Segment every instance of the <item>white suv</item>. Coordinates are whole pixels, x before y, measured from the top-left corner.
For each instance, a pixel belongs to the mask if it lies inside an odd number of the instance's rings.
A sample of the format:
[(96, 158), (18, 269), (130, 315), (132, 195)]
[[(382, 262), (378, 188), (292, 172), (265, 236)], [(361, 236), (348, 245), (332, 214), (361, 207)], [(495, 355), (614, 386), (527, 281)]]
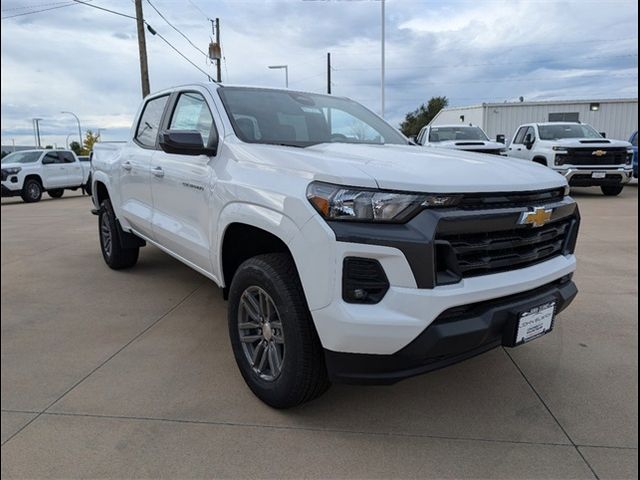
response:
[(605, 195), (614, 196), (620, 194), (624, 185), (631, 180), (633, 172), (633, 152), (632, 145), (625, 141), (607, 139), (590, 125), (566, 122), (524, 124), (518, 128), (508, 149), (508, 156), (533, 161), (549, 167), (566, 177), (570, 186), (580, 187), (599, 186)]

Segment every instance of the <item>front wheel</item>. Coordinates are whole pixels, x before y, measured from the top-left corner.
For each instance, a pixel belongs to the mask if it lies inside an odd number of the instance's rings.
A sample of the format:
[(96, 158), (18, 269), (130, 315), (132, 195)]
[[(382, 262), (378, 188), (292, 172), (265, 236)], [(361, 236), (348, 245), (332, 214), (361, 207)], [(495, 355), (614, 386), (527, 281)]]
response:
[(39, 181), (33, 178), (30, 178), (25, 181), (21, 195), (24, 202), (28, 203), (32, 203), (40, 201), (43, 191), (42, 186)]
[(601, 186), (602, 193), (606, 196), (616, 196), (620, 194), (623, 190), (623, 185), (615, 185), (611, 186)]
[(245, 381), (254, 394), (268, 405), (277, 408), (288, 408), (313, 399), (325, 392), (330, 385), (326, 370), (322, 348), (310, 315), (294, 263), (289, 255), (279, 253), (256, 256), (244, 262), (238, 269), (232, 281), (229, 293), (228, 323), (232, 348), (239, 369)]
[(48, 190), (47, 193), (50, 197), (55, 198), (60, 198), (62, 197), (64, 193), (64, 189), (51, 189), (53, 190)]
[(138, 259), (139, 253), (139, 247), (129, 248), (124, 248), (121, 242), (115, 215), (113, 209), (109, 200), (104, 200), (101, 205), (99, 217), (99, 235), (102, 254), (105, 261), (109, 267), (116, 270), (129, 268), (135, 265)]

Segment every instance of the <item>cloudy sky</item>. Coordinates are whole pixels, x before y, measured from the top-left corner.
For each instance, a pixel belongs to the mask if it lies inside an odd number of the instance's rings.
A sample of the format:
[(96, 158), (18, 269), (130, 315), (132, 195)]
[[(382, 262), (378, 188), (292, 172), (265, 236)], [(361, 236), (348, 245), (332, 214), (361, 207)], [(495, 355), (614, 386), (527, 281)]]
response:
[[(638, 97), (638, 9), (636, 1), (478, 0), (474, 1), (386, 0), (387, 59), (386, 118), (397, 126), (407, 112), (436, 95), (447, 95), (451, 105), (466, 105), (490, 101), (550, 99)], [(135, 21), (68, 0), (2, 0), (1, 41), (1, 116), (2, 144), (33, 145), (32, 117), (40, 117), (43, 143), (63, 146), (78, 137), (74, 118), (59, 112), (69, 109), (79, 115), (83, 129), (101, 129), (103, 140), (124, 140), (141, 96)], [(333, 93), (353, 98), (380, 112), (380, 59), (381, 1), (371, 0), (149, 0), (142, 1), (147, 22), (201, 69), (214, 73), (205, 56), (163, 20), (151, 5), (201, 49), (206, 50), (212, 34), (208, 18), (220, 17), (224, 57), (223, 82), (238, 84), (284, 86), (284, 72), (266, 69), (271, 64), (289, 64), (290, 88), (321, 92), (326, 90), (326, 52), (333, 53)], [(147, 33), (151, 91), (186, 82), (207, 81), (207, 77), (157, 38)], [(134, 16), (133, 0), (92, 0), (91, 4)]]

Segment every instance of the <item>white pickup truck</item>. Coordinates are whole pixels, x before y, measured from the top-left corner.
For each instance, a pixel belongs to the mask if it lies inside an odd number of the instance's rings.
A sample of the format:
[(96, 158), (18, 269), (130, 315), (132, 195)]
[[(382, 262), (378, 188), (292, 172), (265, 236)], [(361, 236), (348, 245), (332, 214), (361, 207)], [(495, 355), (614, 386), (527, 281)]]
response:
[(421, 129), (416, 138), (416, 143), (426, 147), (433, 147), (446, 148), (481, 153), (499, 155), (506, 155), (507, 149), (504, 143), (496, 141), (491, 141), (484, 131), (480, 127), (472, 125), (441, 125), (435, 126), (427, 125)]
[(25, 150), (12, 153), (3, 158), (1, 162), (2, 196), (21, 196), (25, 202), (38, 202), (45, 191), (53, 198), (61, 198), (65, 189), (76, 190), (80, 188), (86, 189), (90, 188), (88, 184), (90, 171), (89, 165), (79, 161), (74, 152), (70, 150)]
[(177, 87), (148, 96), (142, 103), (125, 146), (96, 144), (93, 157), (93, 198), (103, 259), (113, 269), (132, 267), (138, 259), (139, 248), (149, 242), (217, 283), (228, 300), (228, 331), (237, 366), (249, 387), (263, 402), (280, 409), (320, 396), (332, 382), (386, 384), (457, 362), (498, 346), (515, 346), (550, 332), (557, 316), (578, 293), (571, 276), (576, 264), (574, 253), (580, 217), (563, 177), (537, 164), (444, 149), (426, 149), (411, 144), (402, 134), (360, 104), (345, 98), (277, 89), (196, 84)]
[(605, 196), (615, 196), (621, 193), (625, 184), (629, 182), (633, 175), (633, 149), (631, 143), (624, 141), (607, 139), (590, 125), (570, 122), (551, 122), (547, 123), (535, 123), (523, 125), (518, 128), (508, 149), (508, 156), (531, 161), (547, 166), (565, 176), (570, 186), (575, 187), (599, 186)]

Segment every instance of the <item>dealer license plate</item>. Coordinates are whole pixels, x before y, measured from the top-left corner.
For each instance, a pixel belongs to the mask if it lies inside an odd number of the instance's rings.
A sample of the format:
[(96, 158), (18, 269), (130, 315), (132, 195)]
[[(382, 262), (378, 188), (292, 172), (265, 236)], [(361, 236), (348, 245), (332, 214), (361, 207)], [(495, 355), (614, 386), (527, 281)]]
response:
[(601, 172), (597, 171), (599, 172), (592, 172), (592, 178), (597, 179), (601, 179), (606, 178), (606, 172)]
[(552, 329), (555, 309), (555, 302), (551, 302), (538, 306), (520, 314), (518, 321), (515, 344), (527, 342), (545, 334)]

